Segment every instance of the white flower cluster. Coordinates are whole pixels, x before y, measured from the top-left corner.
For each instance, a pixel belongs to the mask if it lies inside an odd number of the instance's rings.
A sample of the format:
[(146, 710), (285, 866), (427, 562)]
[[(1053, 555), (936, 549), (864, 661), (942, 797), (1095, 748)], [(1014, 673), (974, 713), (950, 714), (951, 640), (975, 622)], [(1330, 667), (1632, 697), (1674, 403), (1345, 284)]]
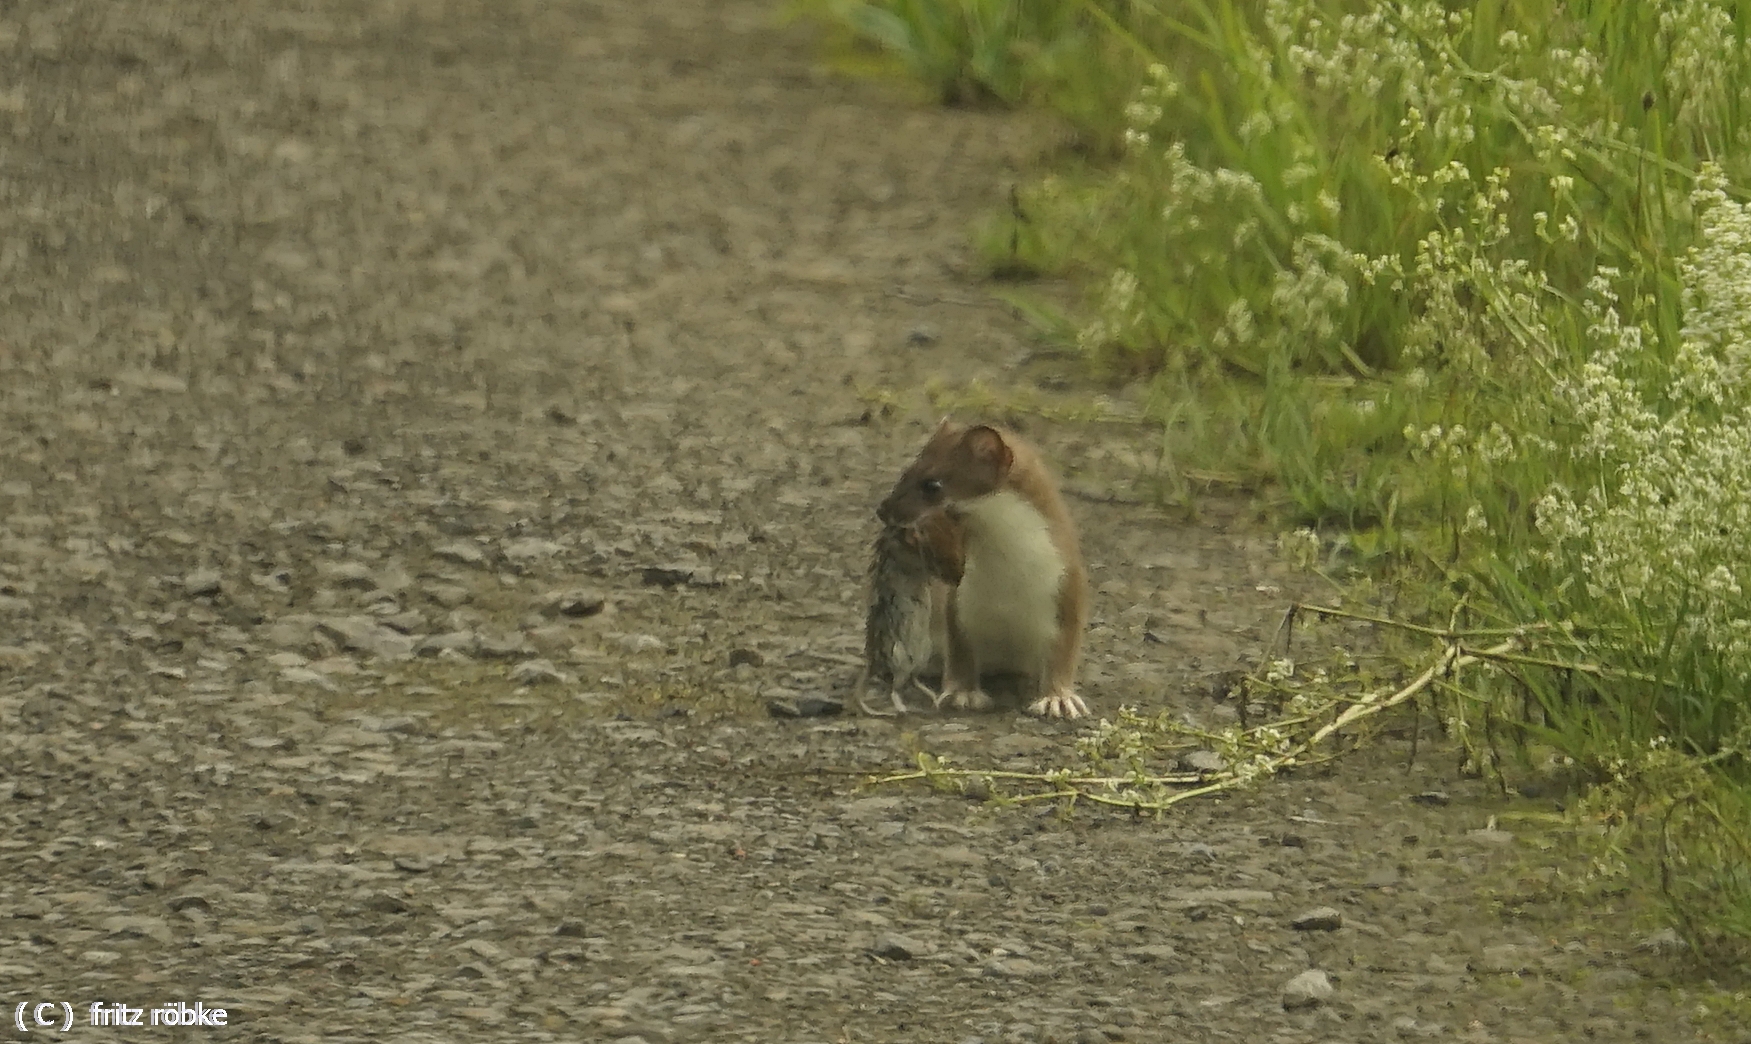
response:
[(1467, 33), (1471, 14), (1466, 10), (1450, 11), (1440, 2), (1369, 5), (1368, 11), (1331, 18), (1316, 0), (1268, 0), (1265, 15), (1266, 27), (1297, 73), (1310, 79), (1316, 89), (1342, 97), (1374, 98), (1394, 89), (1415, 111), (1436, 114), (1430, 129), (1444, 146), (1471, 142), (1475, 127), (1464, 70), (1455, 62), (1450, 42)]
[(1665, 87), (1678, 100), (1677, 124), (1700, 140), (1720, 141), (1734, 112), (1735, 103), (1741, 107), (1751, 103), (1751, 98), (1728, 98), (1728, 85), (1741, 82), (1747, 56), (1743, 33), (1735, 31), (1733, 14), (1724, 5), (1708, 0), (1683, 0), (1660, 11), (1660, 24), (1671, 54), (1664, 73)]
[(1744, 372), (1751, 353), (1751, 208), (1727, 198), (1718, 169), (1705, 172), (1693, 197), (1701, 236), (1680, 267), (1685, 289), (1683, 342), (1667, 363), (1636, 327), (1622, 323), (1605, 274), (1595, 281), (1590, 309), (1596, 352), (1577, 378), (1558, 386), (1585, 434), (1574, 450), (1577, 461), (1595, 477), (1584, 489), (1553, 491), (1538, 504), (1539, 527), (1554, 541), (1557, 555), (1575, 563), (1591, 597), (1653, 626), (1646, 633), (1674, 633), (1751, 669), (1751, 602), (1744, 589), (1751, 579), (1746, 540), (1751, 531), (1751, 387)]

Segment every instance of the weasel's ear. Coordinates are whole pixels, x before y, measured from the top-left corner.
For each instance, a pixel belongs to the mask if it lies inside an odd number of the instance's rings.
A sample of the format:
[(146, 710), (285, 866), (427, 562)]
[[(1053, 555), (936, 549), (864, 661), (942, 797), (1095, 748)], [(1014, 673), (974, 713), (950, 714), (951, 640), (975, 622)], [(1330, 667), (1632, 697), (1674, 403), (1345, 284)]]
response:
[(999, 481), (1008, 474), (1013, 458), (1012, 451), (999, 431), (989, 426), (980, 425), (969, 429), (963, 436), (962, 445), (972, 461), (982, 468), (988, 468)]

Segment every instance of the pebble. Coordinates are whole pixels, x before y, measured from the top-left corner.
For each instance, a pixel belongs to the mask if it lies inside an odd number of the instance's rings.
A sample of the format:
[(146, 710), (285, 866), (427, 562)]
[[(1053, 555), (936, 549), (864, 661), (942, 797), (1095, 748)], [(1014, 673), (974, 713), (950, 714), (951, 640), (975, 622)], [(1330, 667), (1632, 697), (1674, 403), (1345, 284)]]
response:
[(549, 613), (572, 618), (590, 617), (600, 613), (606, 608), (606, 598), (599, 592), (580, 589), (561, 592), (550, 595), (544, 606)]
[(220, 593), (222, 586), (222, 575), (217, 570), (201, 569), (188, 573), (183, 580), (183, 587), (186, 594), (192, 597), (206, 597)]
[(521, 658), (527, 656), (535, 651), (524, 635), (513, 632), (498, 636), (480, 635), (476, 651), (481, 658), (508, 660)]
[(507, 560), (515, 562), (525, 562), (536, 559), (552, 557), (561, 553), (565, 550), (564, 546), (556, 541), (539, 538), (521, 538), (505, 542), (501, 548)]
[(472, 654), (479, 646), (479, 637), (475, 632), (464, 630), (426, 636), (419, 641), (415, 648), (416, 654), (422, 657), (432, 657), (446, 651), (462, 655)]
[(455, 609), (469, 602), (472, 596), (468, 588), (453, 584), (432, 584), (423, 588), (426, 595), (431, 601), (445, 609)]
[(344, 589), (369, 590), (378, 586), (370, 568), (362, 563), (356, 562), (341, 562), (333, 563), (325, 562), (318, 565), (318, 573), (325, 582), (335, 587)]
[(0, 669), (21, 670), (32, 666), (37, 660), (37, 655), (32, 651), (23, 647), (14, 645), (0, 645)]
[(767, 708), (770, 716), (776, 718), (805, 718), (835, 716), (840, 715), (844, 709), (843, 701), (829, 698), (806, 696), (793, 699), (773, 699), (768, 701)]
[(1594, 986), (1615, 990), (1623, 990), (1636, 986), (1644, 978), (1635, 969), (1623, 966), (1599, 969), (1592, 974), (1591, 979)]
[(532, 659), (518, 663), (509, 670), (508, 677), (514, 683), (524, 685), (558, 683), (569, 682), (569, 677), (557, 669), (551, 661), (544, 659)]
[(1291, 920), (1291, 928), (1300, 931), (1334, 931), (1339, 929), (1343, 922), (1342, 913), (1333, 907), (1325, 906), (1304, 912)]
[(875, 956), (889, 960), (901, 961), (910, 960), (924, 953), (925, 950), (920, 943), (906, 936), (897, 934), (888, 934), (881, 937), (868, 951)]
[(1046, 977), (1047, 973), (1046, 967), (1030, 959), (1022, 957), (994, 958), (985, 963), (981, 973), (988, 978), (1023, 980), (1032, 980)]
[(646, 634), (627, 634), (618, 636), (617, 642), (624, 651), (635, 654), (661, 651), (666, 648), (666, 643), (660, 638), (654, 635)]
[(344, 649), (388, 660), (412, 658), (417, 644), (417, 639), (384, 626), (368, 616), (325, 617), (317, 622), (317, 630), (340, 644)]
[(487, 556), (478, 545), (470, 541), (456, 541), (433, 549), (435, 556), (466, 565), (478, 565), (485, 562)]
[(1333, 996), (1335, 990), (1324, 970), (1311, 969), (1301, 973), (1288, 981), (1282, 988), (1281, 1003), (1285, 1010), (1296, 1010), (1317, 1007)]

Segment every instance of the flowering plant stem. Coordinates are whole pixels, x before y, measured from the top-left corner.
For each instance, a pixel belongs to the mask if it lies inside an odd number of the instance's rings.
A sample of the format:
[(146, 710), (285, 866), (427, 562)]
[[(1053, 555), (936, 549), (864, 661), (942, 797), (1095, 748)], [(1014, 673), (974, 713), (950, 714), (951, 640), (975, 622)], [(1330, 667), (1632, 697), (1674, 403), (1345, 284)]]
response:
[[(1439, 638), (1442, 647), (1431, 663), (1409, 683), (1394, 689), (1382, 689), (1357, 699), (1328, 691), (1323, 693), (1323, 712), (1294, 714), (1240, 733), (1239, 755), (1224, 769), (1208, 772), (1101, 774), (1074, 774), (1068, 770), (1033, 772), (949, 767), (942, 758), (920, 752), (917, 769), (871, 778), (869, 786), (919, 782), (963, 792), (987, 790), (1000, 780), (1036, 785), (1047, 789), (1005, 798), (1010, 801), (1083, 800), (1139, 812), (1159, 812), (1184, 801), (1229, 790), (1260, 778), (1333, 760), (1342, 752), (1320, 750), (1335, 737), (1354, 730), (1364, 720), (1412, 700), (1470, 664), (1512, 657), (1523, 639), (1515, 635), (1486, 648), (1469, 648), (1462, 639), (1477, 632), (1445, 631), (1329, 607), (1295, 604), (1287, 619), (1301, 612), (1357, 619)], [(1163, 731), (1175, 737), (1209, 738), (1209, 734), (1184, 725), (1168, 724)], [(1284, 744), (1267, 745), (1262, 738), (1273, 735), (1301, 736)], [(1328, 723), (1308, 731), (1313, 722), (1336, 710)], [(1247, 680), (1256, 686), (1268, 686), (1266, 679), (1254, 675)], [(1170, 786), (1191, 788), (1169, 792)]]

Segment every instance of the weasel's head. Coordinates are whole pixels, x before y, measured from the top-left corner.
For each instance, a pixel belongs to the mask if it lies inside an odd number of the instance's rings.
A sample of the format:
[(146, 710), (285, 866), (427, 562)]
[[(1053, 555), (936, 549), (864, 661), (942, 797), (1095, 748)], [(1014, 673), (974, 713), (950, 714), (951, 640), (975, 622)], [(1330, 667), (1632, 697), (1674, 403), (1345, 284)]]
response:
[(877, 516), (888, 525), (910, 525), (931, 510), (942, 509), (952, 513), (958, 504), (998, 491), (1006, 481), (1014, 456), (1002, 432), (988, 426), (960, 426), (946, 417), (879, 507)]

